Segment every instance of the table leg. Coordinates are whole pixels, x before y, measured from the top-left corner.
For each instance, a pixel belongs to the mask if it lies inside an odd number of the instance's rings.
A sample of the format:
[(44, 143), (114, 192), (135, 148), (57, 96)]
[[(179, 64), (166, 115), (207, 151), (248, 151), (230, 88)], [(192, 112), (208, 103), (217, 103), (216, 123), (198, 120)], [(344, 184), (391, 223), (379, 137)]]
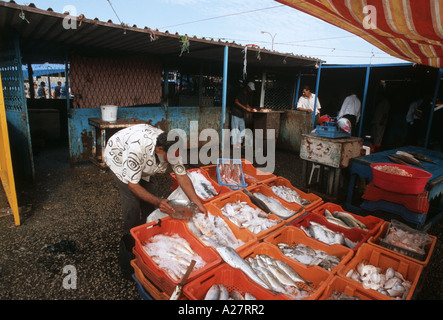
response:
[(336, 168), (335, 170), (334, 185), (334, 189), (333, 194), (336, 199), (338, 197), (338, 193), (340, 180), (340, 176), (341, 170), (340, 168)]
[(92, 158), (94, 159), (96, 158), (97, 150), (97, 142), (96, 129), (93, 125), (92, 127)]
[(106, 130), (102, 129), (101, 132), (101, 160), (100, 158), (102, 165), (104, 162), (104, 154), (106, 146)]
[(306, 187), (307, 171), (307, 162), (308, 161), (304, 160), (302, 162), (302, 184), (305, 189)]

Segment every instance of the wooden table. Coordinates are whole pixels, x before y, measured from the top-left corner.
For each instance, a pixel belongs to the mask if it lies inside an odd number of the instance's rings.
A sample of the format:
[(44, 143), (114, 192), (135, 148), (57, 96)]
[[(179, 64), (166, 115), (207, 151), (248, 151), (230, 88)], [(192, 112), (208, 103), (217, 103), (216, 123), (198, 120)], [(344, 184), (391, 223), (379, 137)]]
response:
[(148, 124), (148, 122), (146, 121), (133, 118), (125, 118), (117, 119), (117, 121), (112, 122), (104, 121), (98, 118), (89, 118), (88, 121), (92, 128), (92, 155), (90, 159), (93, 163), (103, 169), (107, 167), (104, 161), (104, 151), (108, 140), (111, 135), (108, 135), (108, 132), (113, 131), (113, 133), (122, 129), (136, 125), (143, 124)]
[(252, 112), (253, 116), (254, 126), (254, 130), (259, 129), (264, 130), (263, 134), (263, 138), (266, 139), (267, 137), (267, 129), (275, 129), (275, 138), (277, 141), (280, 127), (280, 120), (281, 116), (285, 111), (272, 110), (267, 112), (263, 111), (256, 111)]

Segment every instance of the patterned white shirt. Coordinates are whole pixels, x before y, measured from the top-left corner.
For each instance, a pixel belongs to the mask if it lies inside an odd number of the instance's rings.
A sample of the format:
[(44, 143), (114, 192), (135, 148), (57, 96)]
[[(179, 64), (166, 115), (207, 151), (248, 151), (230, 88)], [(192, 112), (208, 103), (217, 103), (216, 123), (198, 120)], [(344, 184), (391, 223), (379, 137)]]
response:
[[(157, 157), (155, 153), (155, 149), (158, 136), (164, 131), (147, 124), (141, 124), (135, 125), (119, 131), (110, 138), (105, 149), (104, 160), (110, 169), (122, 182), (126, 183), (130, 182), (136, 184), (142, 179), (149, 182), (151, 176), (158, 174), (165, 173), (169, 163), (161, 157)], [(186, 170), (180, 157), (175, 165), (171, 165), (175, 174), (182, 175), (186, 175)]]

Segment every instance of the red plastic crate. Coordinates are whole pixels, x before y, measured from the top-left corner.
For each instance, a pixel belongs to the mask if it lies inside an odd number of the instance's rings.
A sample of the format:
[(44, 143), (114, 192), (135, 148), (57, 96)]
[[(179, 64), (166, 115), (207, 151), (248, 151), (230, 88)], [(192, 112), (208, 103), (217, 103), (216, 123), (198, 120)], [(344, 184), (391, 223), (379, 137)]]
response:
[(256, 184), (266, 183), (271, 180), (275, 179), (276, 177), (275, 175), (270, 173), (266, 173), (254, 167), (252, 163), (246, 159), (242, 159), (242, 164), (243, 172), (245, 180), (248, 185), (249, 186), (258, 185)]
[[(241, 191), (236, 191), (232, 193), (219, 198), (210, 202), (213, 206), (215, 211), (216, 212), (223, 216), (221, 209), (228, 203), (234, 203), (238, 201), (245, 202), (254, 209), (259, 208), (253, 204), (248, 196)], [(257, 234), (256, 234), (258, 241), (262, 240), (265, 236), (281, 227), (286, 224), (285, 220), (281, 219), (277, 216), (272, 214), (268, 214), (268, 219), (276, 220), (280, 221), (272, 227)], [(239, 228), (242, 229), (247, 229), (245, 228)]]
[(319, 207), (313, 210), (312, 212), (320, 215), (324, 217), (326, 209), (330, 212), (339, 211), (347, 213), (351, 215), (363, 223), (368, 227), (369, 231), (368, 231), (371, 236), (377, 233), (382, 225), (385, 221), (383, 219), (373, 216), (369, 215), (364, 217), (346, 211), (340, 206), (336, 204), (332, 203), (324, 203)]
[[(318, 241), (306, 235), (304, 231), (300, 229), (293, 226), (285, 226), (280, 229), (267, 236), (263, 241), (277, 247), (277, 243), (285, 243), (289, 245), (299, 244), (303, 244), (308, 246), (316, 250), (321, 250), (327, 253), (327, 254), (336, 256), (340, 258), (341, 262), (334, 268), (330, 271), (326, 270), (326, 271), (336, 274), (338, 270), (346, 264), (353, 256), (355, 252), (351, 249), (337, 244), (335, 245), (328, 245)], [(289, 257), (286, 257), (291, 260), (297, 263), (303, 264)], [(305, 266), (308, 268), (315, 267), (313, 266)]]
[(143, 247), (147, 240), (158, 234), (164, 234), (169, 235), (176, 234), (188, 241), (192, 249), (207, 263), (205, 267), (192, 271), (188, 279), (191, 280), (213, 268), (220, 264), (222, 260), (218, 253), (213, 248), (202, 245), (196, 238), (187, 228), (185, 222), (167, 217), (161, 220), (161, 226), (159, 226), (157, 221), (136, 227), (131, 230), (131, 234), (135, 240), (135, 250), (138, 254), (146, 267), (143, 271), (146, 271), (145, 275), (150, 281), (167, 294), (171, 295), (180, 281), (176, 281), (170, 277), (168, 273), (160, 268), (158, 266), (146, 252)]
[[(213, 200), (221, 196), (229, 193), (233, 191), (227, 187), (218, 185), (213, 179), (212, 180), (206, 171), (202, 169), (198, 168), (195, 168), (197, 169), (192, 169), (187, 171), (192, 172), (196, 171), (200, 173), (207, 178), (207, 179), (212, 185), (218, 194), (218, 195), (208, 199), (204, 199), (200, 197), (199, 198), (200, 200), (203, 204), (208, 203)], [(179, 186), (178, 182), (175, 176), (175, 173), (170, 173), (171, 177), (173, 180), (173, 186), (171, 187), (171, 191), (172, 191), (176, 190)]]
[[(228, 226), (232, 231), (237, 239), (239, 239), (245, 243), (234, 250), (238, 251), (236, 252), (240, 252), (251, 246), (252, 246), (258, 242), (257, 236), (253, 233), (248, 230), (249, 229), (240, 228), (225, 217), (223, 215), (218, 209), (211, 204), (205, 204), (209, 214), (220, 217), (226, 222)], [(199, 241), (205, 246), (206, 246), (198, 237), (194, 235), (197, 239)], [(188, 224), (186, 226), (191, 234), (193, 233), (189, 229)]]
[[(305, 211), (309, 212), (321, 205), (323, 202), (322, 198), (312, 193), (306, 193), (296, 188), (292, 185), (290, 181), (282, 177), (275, 177), (277, 178), (267, 181), (265, 184), (270, 187), (275, 186), (285, 186), (295, 191), (304, 199), (310, 202), (310, 204), (305, 206)], [(282, 199), (282, 201), (286, 201), (284, 200)]]
[[(323, 292), (326, 286), (332, 278), (333, 276), (331, 273), (317, 266), (307, 267), (299, 263), (298, 263), (282, 254), (280, 250), (276, 247), (268, 243), (263, 242), (256, 245), (246, 250), (241, 254), (242, 258), (246, 259), (250, 257), (254, 257), (257, 255), (267, 255), (276, 260), (280, 260), (286, 263), (298, 273), (305, 280), (310, 282), (315, 291), (315, 292), (305, 300), (316, 300)], [(293, 298), (287, 296), (291, 299)]]
[[(326, 218), (321, 215), (312, 212), (309, 213), (301, 219), (291, 224), (293, 226), (299, 228), (302, 226), (306, 228), (310, 226), (310, 222), (313, 221), (323, 225), (334, 232), (338, 232), (342, 233), (345, 237), (354, 242), (357, 242), (357, 245), (353, 248), (351, 248), (354, 252), (357, 251), (360, 246), (367, 241), (370, 235), (369, 233), (357, 228), (351, 229), (347, 229), (331, 223), (326, 220)], [(316, 241), (320, 241), (313, 238)]]
[(428, 201), (429, 192), (425, 191), (417, 195), (411, 195), (388, 191), (377, 187), (376, 187), (372, 181), (366, 188), (365, 192), (362, 198), (369, 201), (376, 201), (383, 200), (403, 205), (404, 206), (411, 211), (424, 214), (427, 214), (429, 209), (429, 199)]
[(366, 243), (361, 246), (354, 257), (349, 263), (339, 270), (338, 275), (343, 278), (348, 279), (361, 288), (367, 290), (378, 299), (383, 300), (394, 300), (394, 299), (375, 290), (371, 289), (365, 289), (361, 283), (346, 277), (347, 273), (352, 269), (356, 270), (356, 267), (360, 262), (365, 261), (365, 263), (381, 268), (384, 271), (390, 267), (391, 267), (396, 271), (402, 274), (404, 278), (412, 283), (410, 290), (405, 300), (411, 300), (413, 296), (423, 270), (423, 266), (400, 256), (382, 248), (378, 248)]
[(289, 223), (297, 219), (303, 215), (306, 211), (303, 206), (300, 205), (296, 203), (290, 203), (285, 201), (276, 195), (274, 193), (268, 186), (263, 184), (259, 184), (251, 187), (245, 188), (253, 194), (256, 192), (262, 193), (264, 195), (268, 197), (273, 198), (278, 201), (285, 207), (290, 210), (295, 212), (295, 214), (287, 219), (285, 219), (285, 223)]
[(184, 295), (190, 300), (203, 300), (205, 297), (208, 290), (215, 284), (221, 284), (225, 286), (230, 294), (235, 289), (243, 295), (248, 292), (255, 296), (259, 300), (290, 300), (286, 295), (276, 295), (256, 283), (240, 270), (236, 269), (225, 263), (209, 271), (185, 285), (183, 291)]
[[(388, 191), (406, 194), (419, 194), (423, 192), (426, 185), (428, 181), (432, 176), (432, 174), (424, 170), (420, 169), (407, 165), (403, 165), (388, 163), (376, 163), (371, 165), (373, 176), (373, 181), (376, 186), (380, 188)], [(385, 172), (374, 168), (378, 166), (382, 166), (397, 167), (404, 170), (410, 174), (412, 174), (412, 177), (407, 177)]]
[(407, 255), (405, 255), (380, 245), (380, 240), (386, 236), (388, 229), (390, 225), (390, 222), (386, 221), (381, 227), (378, 233), (368, 239), (368, 243), (378, 248), (386, 250), (390, 252), (401, 256), (425, 267), (428, 265), (437, 242), (437, 237), (428, 234), (428, 236), (432, 241), (425, 246), (425, 253), (426, 253), (424, 261), (419, 260)]
[(327, 285), (323, 293), (318, 300), (328, 300), (331, 295), (334, 291), (341, 292), (349, 296), (358, 298), (361, 300), (381, 300), (376, 296), (371, 293), (371, 292), (359, 286), (352, 281), (347, 278), (343, 278), (338, 276), (334, 276), (331, 281)]

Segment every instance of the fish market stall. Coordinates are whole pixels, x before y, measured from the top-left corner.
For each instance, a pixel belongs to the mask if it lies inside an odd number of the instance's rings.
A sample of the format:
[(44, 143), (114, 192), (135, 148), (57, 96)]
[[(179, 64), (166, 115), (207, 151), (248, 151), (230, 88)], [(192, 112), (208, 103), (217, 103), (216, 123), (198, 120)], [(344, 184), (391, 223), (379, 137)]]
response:
[[(302, 179), (303, 183), (303, 188), (306, 189), (310, 187), (315, 170), (317, 170), (317, 182), (321, 183), (321, 174), (325, 169), (329, 170), (328, 185), (324, 196), (329, 196), (336, 200), (338, 196), (338, 190), (340, 179), (342, 169), (348, 167), (352, 158), (360, 156), (363, 143), (363, 139), (355, 137), (329, 138), (310, 134), (302, 134), (302, 139), (300, 151), (300, 158), (303, 159)], [(308, 179), (309, 168), (311, 171)]]
[[(350, 164), (351, 176), (348, 188), (348, 193), (345, 205), (346, 209), (356, 213), (360, 213), (362, 209), (370, 211), (381, 210), (397, 215), (425, 230), (443, 216), (443, 206), (441, 196), (443, 185), (443, 153), (413, 146), (407, 146), (352, 159)], [(415, 194), (403, 194), (398, 188), (397, 192), (388, 191), (373, 185), (373, 170), (370, 165), (377, 164), (381, 164), (392, 165), (396, 163), (398, 167), (406, 167), (419, 169), (427, 171), (431, 176), (427, 182), (425, 180), (426, 188)], [(364, 200), (360, 207), (353, 205), (353, 195), (357, 177), (361, 179), (368, 179), (372, 182), (367, 186), (366, 191), (363, 197)], [(429, 204), (432, 199), (440, 199), (435, 212), (429, 212)], [(414, 188), (414, 183), (411, 179), (411, 182), (403, 185), (409, 188)], [(404, 152), (414, 154), (419, 158), (405, 156)], [(421, 158), (426, 160), (417, 160)]]
[[(243, 167), (229, 167), (225, 162), (218, 175), (216, 167), (208, 166), (189, 170), (188, 174), (198, 194), (208, 211), (208, 216), (196, 211), (185, 219), (179, 218), (175, 219), (158, 212), (152, 214), (146, 224), (130, 230), (137, 243), (133, 250), (135, 258), (131, 263), (141, 297), (158, 300), (178, 299), (183, 300), (387, 300), (395, 299), (413, 300), (422, 286), (437, 238), (394, 221), (386, 221), (375, 216), (362, 216), (347, 211), (335, 203), (325, 202), (319, 195), (303, 193), (283, 177), (275, 176), (260, 180), (251, 180), (244, 186)], [(187, 199), (180, 186), (176, 183), (168, 200)], [(244, 159), (240, 161), (252, 176), (259, 171)], [(223, 182), (228, 182), (229, 187), (219, 185)]]
[(286, 111), (281, 110), (261, 109), (253, 112), (252, 111), (254, 128), (255, 130), (260, 129), (264, 131), (263, 137), (266, 139), (266, 134), (268, 129), (275, 129), (275, 139), (277, 140), (279, 136), (281, 116)]

